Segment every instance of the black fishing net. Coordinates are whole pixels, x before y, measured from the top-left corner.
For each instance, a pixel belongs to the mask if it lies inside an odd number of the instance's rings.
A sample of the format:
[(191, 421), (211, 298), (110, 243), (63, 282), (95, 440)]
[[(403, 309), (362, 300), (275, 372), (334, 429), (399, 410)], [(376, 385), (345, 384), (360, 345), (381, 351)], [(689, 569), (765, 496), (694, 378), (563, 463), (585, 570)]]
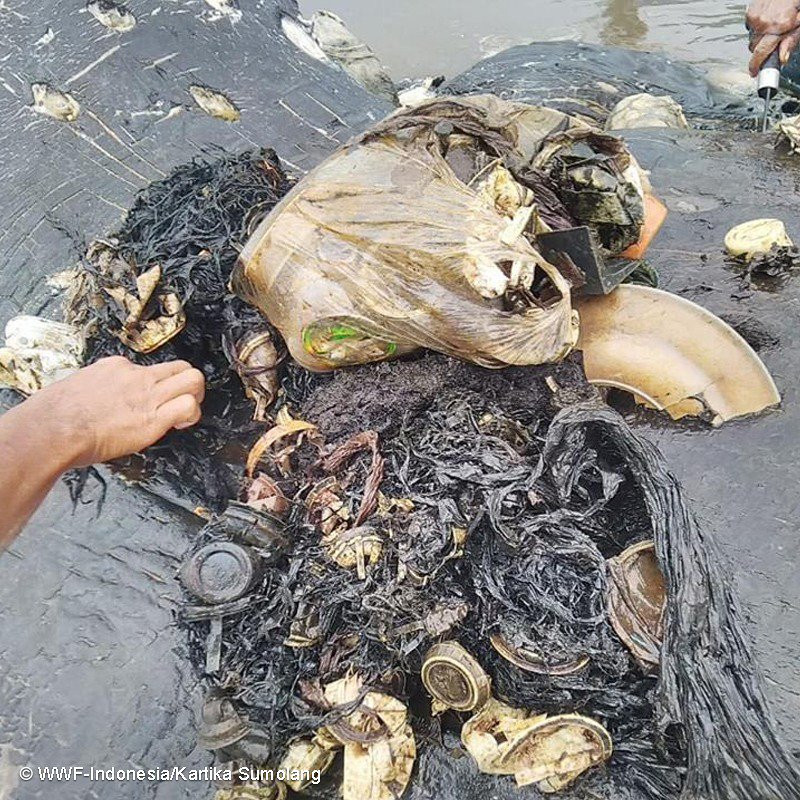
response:
[[(615, 750), (606, 770), (592, 770), (565, 793), (566, 797), (732, 800), (800, 798), (797, 767), (778, 739), (716, 546), (699, 528), (658, 452), (597, 399), (575, 357), (560, 365), (491, 371), (427, 353), (417, 358), (315, 377), (285, 361), (279, 407), (316, 426), (266, 449), (254, 474), (281, 497), (286, 550), (262, 575), (240, 610), (224, 616), (220, 668), (204, 677), (211, 688), (225, 692), (263, 733), (275, 763), (290, 740), (343, 716), (324, 702), (323, 685), (350, 672), (408, 704), (420, 754), (409, 797), (426, 797), (448, 777), (447, 791), (462, 796), (539, 796), (533, 788), (515, 790), (510, 779), (478, 776), (470, 760), (453, 758), (463, 715), (433, 716), (419, 673), (428, 648), (440, 640), (457, 639), (491, 675), (494, 695), (511, 705), (537, 712), (585, 714), (608, 727)], [(244, 453), (266, 426), (252, 424), (227, 345), (248, 325), (265, 324), (226, 293), (227, 274), (251, 225), (275, 203), (287, 184), (273, 155), (253, 154), (188, 167), (150, 190), (134, 208), (113, 246), (140, 271), (158, 261), (165, 283), (182, 297), (187, 314), (186, 330), (146, 360), (183, 356), (204, 369), (212, 383), (205, 427), (175, 436), (145, 454), (143, 475), (218, 507), (253, 488), (243, 477)], [(654, 539), (669, 593), (660, 670), (643, 670), (616, 634), (607, 614), (608, 559), (646, 539)], [(193, 660), (204, 672), (209, 621), (185, 621)], [(497, 640), (539, 655), (545, 667), (539, 673), (522, 670), (502, 655)], [(122, 349), (111, 333), (119, 320), (100, 317), (93, 357)], [(227, 537), (231, 529), (218, 518), (191, 545)], [(367, 553), (365, 564), (352, 557), (356, 540)], [(556, 675), (558, 666), (585, 662), (583, 668)]]

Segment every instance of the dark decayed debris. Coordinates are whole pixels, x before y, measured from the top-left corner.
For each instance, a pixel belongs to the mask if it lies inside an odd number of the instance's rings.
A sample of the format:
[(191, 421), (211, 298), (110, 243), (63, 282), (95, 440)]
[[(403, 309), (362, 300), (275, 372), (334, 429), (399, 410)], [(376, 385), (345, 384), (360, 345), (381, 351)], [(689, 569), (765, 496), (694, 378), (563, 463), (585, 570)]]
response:
[[(248, 716), (269, 732), (276, 764), (289, 738), (331, 723), (331, 711), (321, 699), (321, 686), (353, 670), (370, 686), (409, 702), (421, 753), (437, 744), (440, 728), (457, 732), (466, 715), (430, 720), (429, 699), (419, 677), (425, 653), (437, 641), (457, 639), (491, 675), (494, 695), (514, 706), (550, 713), (580, 712), (605, 724), (616, 747), (607, 772), (592, 773), (563, 794), (568, 797), (613, 797), (741, 799), (799, 797), (794, 766), (775, 735), (714, 545), (697, 529), (680, 491), (655, 449), (631, 432), (622, 419), (593, 399), (576, 363), (492, 372), (429, 354), (418, 359), (343, 372), (317, 388), (287, 387), (297, 408), (330, 444), (305, 442), (293, 452), (289, 476), (266, 458), (260, 461), (292, 504), (286, 519), (287, 556), (267, 572), (248, 610), (225, 623), (221, 668), (211, 683), (225, 688)], [(660, 678), (641, 669), (613, 631), (606, 612), (607, 560), (634, 543), (654, 537), (668, 583), (667, 633)], [(377, 536), (381, 552), (361, 580), (356, 570), (335, 564), (325, 543), (338, 521), (309, 514), (309, 495), (334, 477), (333, 494), (344, 502), (342, 531)], [(378, 433), (384, 473), (377, 511), (365, 520), (357, 519), (375, 462), (368, 448), (329, 474), (326, 456), (367, 429)], [(523, 670), (502, 657), (492, 640), (499, 634), (512, 647), (541, 654), (540, 673)], [(204, 660), (205, 630), (195, 625), (190, 632), (199, 663)], [(555, 675), (563, 665), (583, 662), (586, 666)], [(549, 375), (560, 389), (555, 396), (544, 380)]]
[[(257, 428), (248, 423), (253, 413), (236, 372), (235, 344), (245, 335), (269, 327), (264, 318), (228, 291), (228, 281), (236, 258), (251, 231), (287, 191), (290, 185), (274, 152), (266, 149), (205, 161), (197, 159), (142, 192), (115, 236), (91, 246), (82, 266), (89, 272), (88, 285), (73, 309), (79, 320), (90, 322), (89, 360), (120, 353), (142, 364), (183, 358), (204, 371), (208, 385), (202, 422), (189, 433), (175, 432), (149, 450), (143, 464), (136, 464), (136, 478), (165, 489), (189, 502), (218, 507), (238, 491), (237, 453), (228, 448)], [(150, 354), (137, 353), (117, 338), (126, 321), (126, 311), (107, 300), (108, 287), (118, 285), (135, 294), (135, 278), (155, 266), (161, 268), (157, 294), (175, 293), (187, 320), (182, 331)], [(102, 270), (103, 257), (115, 259), (112, 274)], [(142, 315), (150, 318), (159, 314), (153, 300)], [(101, 302), (90, 302), (94, 292), (100, 295)]]
[(761, 290), (774, 291), (784, 285), (789, 278), (800, 270), (800, 252), (796, 246), (773, 246), (769, 252), (756, 254), (751, 259), (737, 258), (731, 259), (742, 272), (742, 277), (745, 284)]

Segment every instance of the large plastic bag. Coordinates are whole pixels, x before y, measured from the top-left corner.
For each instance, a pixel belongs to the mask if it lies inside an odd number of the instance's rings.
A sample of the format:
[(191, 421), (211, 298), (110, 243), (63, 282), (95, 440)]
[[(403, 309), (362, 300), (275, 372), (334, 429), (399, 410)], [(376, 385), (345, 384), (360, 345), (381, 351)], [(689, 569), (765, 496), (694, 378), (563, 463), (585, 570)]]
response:
[(298, 183), (254, 233), (242, 253), (231, 281), (234, 292), (259, 308), (282, 333), (294, 359), (313, 371), (384, 359), (425, 347), (490, 367), (551, 362), (563, 358), (577, 342), (578, 318), (571, 304), (570, 280), (535, 250), (535, 232), (584, 224), (592, 226), (609, 252), (615, 254), (637, 240), (643, 219), (642, 190), (638, 170), (621, 142), (555, 110), (502, 101), (494, 96), (438, 99), (393, 115), (344, 147)]

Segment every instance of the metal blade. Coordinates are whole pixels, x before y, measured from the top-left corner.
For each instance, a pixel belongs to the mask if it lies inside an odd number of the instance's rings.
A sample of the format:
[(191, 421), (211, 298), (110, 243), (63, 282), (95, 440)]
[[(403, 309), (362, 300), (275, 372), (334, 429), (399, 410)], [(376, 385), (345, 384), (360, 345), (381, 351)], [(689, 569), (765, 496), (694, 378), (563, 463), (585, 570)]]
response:
[(768, 129), (769, 118), (770, 100), (770, 96), (769, 94), (764, 97), (764, 110), (762, 120), (761, 132), (766, 133)]

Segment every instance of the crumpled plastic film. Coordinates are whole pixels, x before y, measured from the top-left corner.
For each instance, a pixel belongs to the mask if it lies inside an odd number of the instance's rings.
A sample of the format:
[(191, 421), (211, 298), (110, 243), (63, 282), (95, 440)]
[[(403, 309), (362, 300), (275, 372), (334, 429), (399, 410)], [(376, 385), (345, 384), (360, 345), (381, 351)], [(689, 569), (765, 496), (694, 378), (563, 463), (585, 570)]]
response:
[(25, 395), (30, 395), (52, 383), (69, 376), (83, 365), (85, 346), (83, 334), (79, 329), (71, 325), (35, 316), (21, 315), (9, 319), (5, 327), (5, 346), (0, 347), (0, 388), (11, 388)]
[[(577, 334), (577, 316), (573, 313), (568, 280), (538, 253), (521, 228), (535, 225), (536, 214), (562, 209), (563, 228), (573, 224), (551, 187), (550, 162), (579, 141), (618, 177), (623, 216), (629, 208), (627, 239), (636, 240), (640, 225), (635, 180), (624, 177), (632, 162), (621, 142), (555, 110), (479, 96), (433, 101), (392, 116), (340, 150), (297, 185), (250, 238), (233, 273), (232, 288), (242, 298), (258, 307), (283, 334), (292, 356), (306, 368), (323, 371), (346, 365), (381, 360), (425, 347), (490, 367), (559, 361), (574, 347)], [(445, 157), (442, 136), (454, 145), (471, 137), (478, 142), (481, 155), (503, 164), (532, 191), (533, 210), (526, 221), (524, 208), (511, 220), (480, 194), (478, 174), (463, 183)], [(504, 282), (520, 281), (519, 304), (511, 309), (507, 295), (500, 297)]]

